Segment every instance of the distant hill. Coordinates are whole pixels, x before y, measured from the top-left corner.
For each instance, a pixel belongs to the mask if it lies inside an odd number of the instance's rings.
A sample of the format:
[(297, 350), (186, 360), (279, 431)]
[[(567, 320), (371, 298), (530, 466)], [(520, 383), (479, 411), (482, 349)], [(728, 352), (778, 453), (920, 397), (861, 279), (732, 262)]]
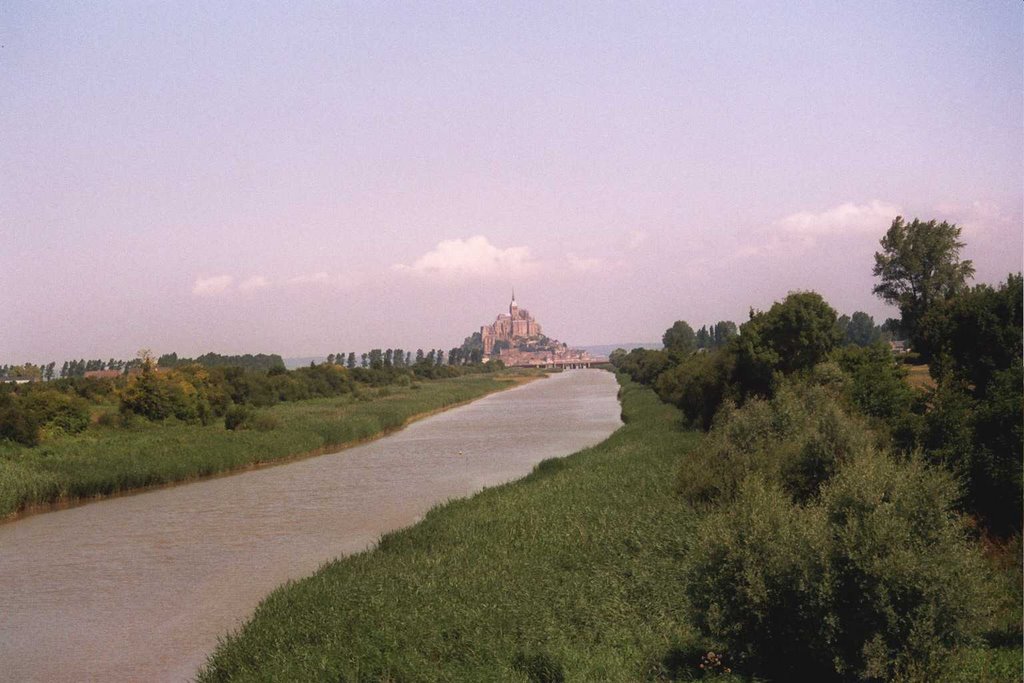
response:
[(637, 348), (642, 348), (656, 350), (663, 348), (661, 342), (636, 342), (632, 343), (625, 343), (598, 345), (584, 345), (573, 348), (580, 348), (595, 356), (603, 356), (607, 357), (611, 352), (618, 348), (621, 348), (627, 351)]

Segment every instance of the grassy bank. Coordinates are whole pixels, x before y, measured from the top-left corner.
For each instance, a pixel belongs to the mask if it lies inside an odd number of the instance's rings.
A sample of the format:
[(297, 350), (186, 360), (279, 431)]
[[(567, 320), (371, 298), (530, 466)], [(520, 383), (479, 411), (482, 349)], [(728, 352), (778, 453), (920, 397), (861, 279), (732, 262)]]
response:
[[(407, 681), (617, 681), (702, 679), (709, 670), (725, 679), (740, 677), (723, 670), (731, 664), (708, 653), (717, 646), (699, 636), (685, 594), (683, 559), (694, 539), (693, 530), (708, 512), (690, 506), (672, 490), (681, 460), (703, 442), (700, 435), (679, 429), (679, 411), (659, 401), (651, 391), (628, 383), (621, 392), (625, 426), (600, 445), (560, 460), (545, 461), (527, 478), (432, 510), (419, 525), (384, 536), (378, 549), (328, 564), (313, 576), (272, 592), (246, 626), (220, 644), (200, 674), (200, 681), (253, 680)], [(962, 652), (943, 681), (1018, 681), (1020, 646), (1008, 642), (1002, 649), (979, 648)]]
[(59, 438), (32, 449), (0, 440), (0, 518), (26, 509), (192, 479), (302, 455), (325, 452), (400, 428), (412, 418), (480, 397), (523, 381), (524, 376), (470, 375), (451, 379), (431, 380), (403, 388), (364, 389), (360, 395), (282, 403), (260, 412), (254, 429), (226, 430), (222, 420), (206, 426), (170, 421), (158, 424), (139, 419), (130, 427), (106, 428), (96, 424), (81, 434)]
[(262, 604), (251, 623), (217, 650), (200, 680), (527, 680), (531, 670), (544, 681), (544, 670), (564, 671), (568, 680), (637, 680), (674, 666), (678, 646), (690, 636), (678, 573), (678, 560), (692, 516), (672, 491), (671, 482), (681, 457), (700, 440), (698, 435), (677, 430), (677, 411), (641, 388), (624, 389), (623, 411), (626, 425), (600, 445), (561, 460), (544, 461), (528, 478), (431, 511), (419, 525), (385, 536), (377, 550), (332, 563), (310, 578), (279, 589)]

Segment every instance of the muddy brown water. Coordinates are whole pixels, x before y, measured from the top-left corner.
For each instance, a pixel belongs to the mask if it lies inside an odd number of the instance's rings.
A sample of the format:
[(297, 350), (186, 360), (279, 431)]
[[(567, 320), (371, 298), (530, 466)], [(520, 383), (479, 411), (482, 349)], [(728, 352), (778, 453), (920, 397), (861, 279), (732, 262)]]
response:
[(242, 625), (263, 597), (286, 580), (309, 575), (327, 560), (371, 547), (382, 533), (414, 523), (433, 505), (526, 475), (540, 459), (561, 456), (600, 442), (621, 425), (615, 378), (608, 372), (578, 369), (538, 380), (420, 421), (388, 437), (336, 453), (273, 467), (34, 516), (0, 526), (0, 681), (71, 681), (94, 680), (181, 681), (191, 679), (221, 636)]

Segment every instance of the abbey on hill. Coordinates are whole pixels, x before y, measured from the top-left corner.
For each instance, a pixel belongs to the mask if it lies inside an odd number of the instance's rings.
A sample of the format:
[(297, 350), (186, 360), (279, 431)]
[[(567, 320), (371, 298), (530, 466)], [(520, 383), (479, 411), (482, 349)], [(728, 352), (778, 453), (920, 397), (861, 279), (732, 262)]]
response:
[(482, 326), (480, 332), (484, 357), (489, 360), (502, 360), (506, 366), (548, 366), (589, 367), (590, 364), (605, 360), (590, 356), (586, 351), (570, 348), (566, 344), (545, 336), (540, 325), (526, 309), (519, 308), (513, 291), (508, 313), (500, 313), (493, 324)]

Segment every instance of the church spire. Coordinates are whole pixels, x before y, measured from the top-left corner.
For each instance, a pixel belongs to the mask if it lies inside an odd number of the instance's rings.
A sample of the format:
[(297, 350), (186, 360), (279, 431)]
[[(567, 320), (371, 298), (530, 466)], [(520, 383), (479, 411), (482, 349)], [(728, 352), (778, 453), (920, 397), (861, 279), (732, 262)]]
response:
[(518, 306), (515, 299), (514, 286), (512, 289), (512, 297), (510, 305), (509, 310), (510, 317), (515, 318), (518, 310)]

